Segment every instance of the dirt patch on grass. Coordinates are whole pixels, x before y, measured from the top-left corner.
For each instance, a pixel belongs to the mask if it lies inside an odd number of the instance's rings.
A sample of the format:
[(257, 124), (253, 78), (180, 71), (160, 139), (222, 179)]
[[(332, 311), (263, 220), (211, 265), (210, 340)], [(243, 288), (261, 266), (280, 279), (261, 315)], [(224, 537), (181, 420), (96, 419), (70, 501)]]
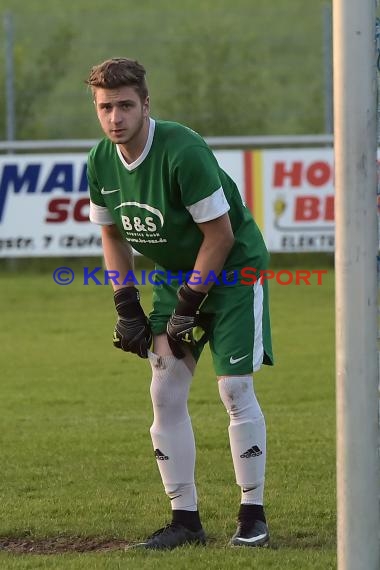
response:
[(61, 537), (55, 537), (43, 539), (33, 539), (29, 537), (18, 538), (10, 537), (0, 537), (0, 551), (4, 551), (16, 554), (48, 554), (97, 552), (101, 552), (115, 550), (121, 550), (125, 548), (130, 544), (127, 541), (119, 539), (101, 539), (93, 537)]

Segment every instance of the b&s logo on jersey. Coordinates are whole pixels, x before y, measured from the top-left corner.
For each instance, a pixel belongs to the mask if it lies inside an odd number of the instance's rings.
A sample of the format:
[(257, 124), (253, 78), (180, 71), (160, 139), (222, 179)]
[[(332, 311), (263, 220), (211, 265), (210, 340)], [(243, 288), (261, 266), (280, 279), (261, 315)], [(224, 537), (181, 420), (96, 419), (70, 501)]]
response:
[(262, 162), (263, 218), (264, 232), (268, 246), (271, 251), (334, 251), (334, 194), (333, 153), (331, 149), (295, 149), (293, 150), (270, 150), (262, 152)]
[[(160, 210), (147, 204), (144, 204), (133, 201), (127, 202), (123, 202), (114, 209), (116, 210), (121, 209), (121, 211), (127, 209), (128, 215), (121, 214), (121, 219), (123, 227), (126, 233), (126, 238), (131, 244), (136, 243), (160, 244), (167, 242), (166, 238), (162, 237), (159, 230), (164, 226), (164, 219)], [(133, 210), (136, 210), (136, 215), (133, 215)], [(144, 211), (144, 215), (140, 214)]]
[(86, 172), (86, 154), (62, 154), (60, 155), (10, 155), (0, 157), (0, 257), (80, 255), (101, 255), (101, 242), (98, 228), (89, 222), (89, 199)]

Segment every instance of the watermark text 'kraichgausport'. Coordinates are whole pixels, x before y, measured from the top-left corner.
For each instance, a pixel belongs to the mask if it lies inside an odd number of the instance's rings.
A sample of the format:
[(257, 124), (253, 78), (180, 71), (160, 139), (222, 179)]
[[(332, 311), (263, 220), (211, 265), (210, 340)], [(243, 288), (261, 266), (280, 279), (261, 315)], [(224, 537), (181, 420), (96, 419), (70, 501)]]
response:
[(323, 276), (328, 273), (326, 269), (297, 269), (293, 271), (286, 269), (275, 270), (269, 269), (258, 269), (248, 266), (234, 270), (223, 270), (218, 274), (211, 270), (205, 275), (196, 270), (186, 271), (172, 271), (156, 269), (136, 272), (131, 270), (123, 274), (116, 270), (100, 268), (83, 267), (83, 272), (77, 270), (76, 275), (72, 268), (65, 266), (54, 269), (53, 280), (59, 285), (70, 285), (79, 273), (82, 284), (86, 286), (94, 285), (137, 286), (151, 285), (156, 286), (165, 284), (172, 285), (179, 285), (186, 282), (190, 285), (230, 286), (239, 285), (252, 286), (258, 282), (262, 284), (266, 281), (274, 281), (278, 284), (284, 286), (294, 285), (298, 286), (323, 285)]

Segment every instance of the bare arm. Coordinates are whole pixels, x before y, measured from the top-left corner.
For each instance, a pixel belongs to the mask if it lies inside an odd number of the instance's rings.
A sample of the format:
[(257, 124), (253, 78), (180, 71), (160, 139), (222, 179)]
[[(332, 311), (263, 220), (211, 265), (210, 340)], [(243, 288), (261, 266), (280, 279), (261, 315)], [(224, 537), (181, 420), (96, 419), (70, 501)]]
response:
[[(117, 280), (121, 283), (127, 273), (134, 270), (133, 253), (132, 248), (128, 242), (122, 238), (116, 225), (103, 225), (101, 231), (102, 239), (103, 253), (107, 270), (111, 270), (118, 271), (120, 278)], [(124, 287), (126, 285), (117, 285), (112, 282), (112, 286), (115, 291)], [(126, 286), (133, 286), (135, 284), (131, 281)]]
[(203, 284), (211, 270), (217, 275), (221, 272), (226, 259), (234, 244), (234, 237), (228, 214), (227, 213), (218, 218), (207, 222), (197, 224), (203, 234), (204, 238), (198, 253), (194, 268), (201, 280), (201, 284), (191, 284), (190, 287), (194, 290), (202, 292), (207, 292), (212, 286), (214, 282)]

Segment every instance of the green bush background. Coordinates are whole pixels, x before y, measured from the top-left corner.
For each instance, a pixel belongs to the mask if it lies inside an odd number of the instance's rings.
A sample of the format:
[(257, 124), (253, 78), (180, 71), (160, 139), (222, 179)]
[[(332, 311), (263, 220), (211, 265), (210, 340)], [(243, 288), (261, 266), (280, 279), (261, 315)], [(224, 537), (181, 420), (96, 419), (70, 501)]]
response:
[[(184, 122), (205, 136), (322, 133), (324, 129), (325, 82), (324, 77), (324, 15), (331, 3), (326, 0), (278, 0), (271, 2), (264, 0), (184, 0), (177, 2), (171, 0), (115, 0), (111, 3), (95, 3), (89, 0), (32, 0), (2, 0), (0, 14), (11, 13), (14, 27), (14, 59), (17, 120), (16, 139), (94, 138), (100, 135), (90, 97), (84, 82), (91, 66), (113, 56), (126, 56), (140, 60), (147, 69), (154, 116)], [(0, 137), (5, 138), (5, 88), (0, 91)], [(2, 48), (0, 56), (0, 85), (4, 86), (5, 52)]]

